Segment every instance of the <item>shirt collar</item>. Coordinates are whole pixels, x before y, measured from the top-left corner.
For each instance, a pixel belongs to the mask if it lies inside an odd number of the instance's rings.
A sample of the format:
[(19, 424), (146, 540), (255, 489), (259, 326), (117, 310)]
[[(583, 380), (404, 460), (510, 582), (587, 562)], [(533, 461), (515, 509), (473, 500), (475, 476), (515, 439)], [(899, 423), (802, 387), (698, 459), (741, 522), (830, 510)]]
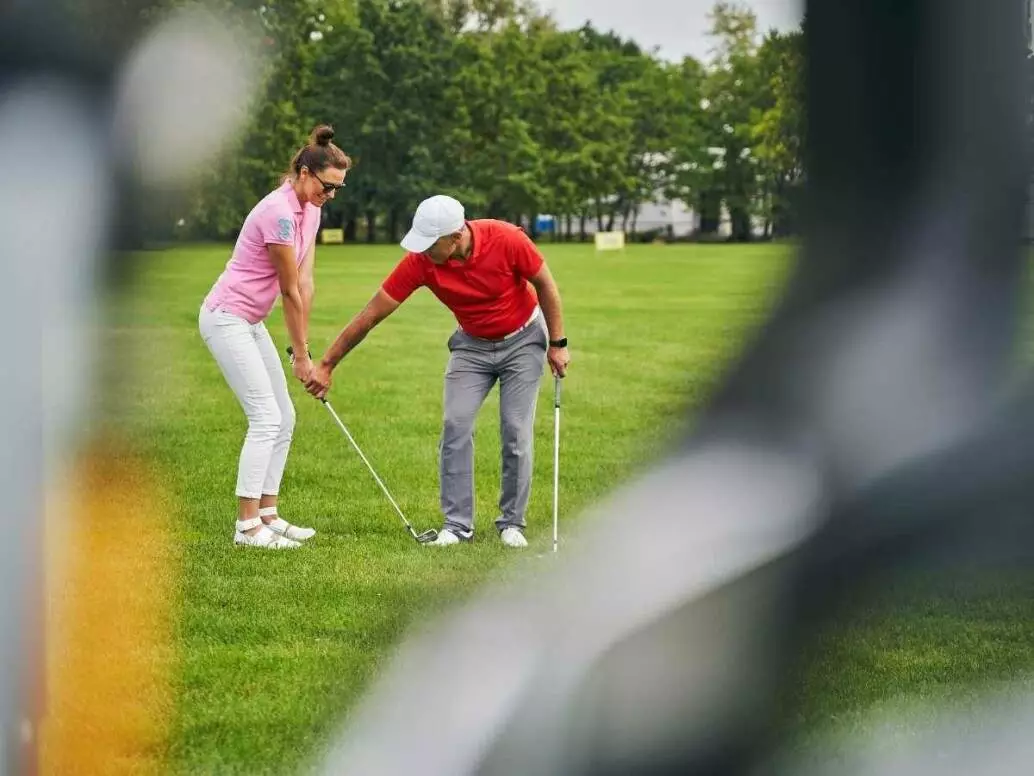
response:
[(293, 184), (289, 179), (283, 183), (281, 188), (286, 195), (288, 202), (294, 213), (298, 214), (303, 212), (304, 209), (299, 200), (294, 190)]
[(466, 260), (450, 259), (446, 262), (446, 265), (456, 267), (469, 267), (473, 266), (479, 256), (482, 245), (482, 241), (473, 222), (465, 221), (465, 225), (471, 233), (472, 249), (470, 256)]
[(479, 257), (483, 242), (475, 227), (474, 223), (467, 221), (466, 225), (470, 231), (471, 235), (471, 253), (467, 260), (467, 264), (473, 264), (475, 260)]

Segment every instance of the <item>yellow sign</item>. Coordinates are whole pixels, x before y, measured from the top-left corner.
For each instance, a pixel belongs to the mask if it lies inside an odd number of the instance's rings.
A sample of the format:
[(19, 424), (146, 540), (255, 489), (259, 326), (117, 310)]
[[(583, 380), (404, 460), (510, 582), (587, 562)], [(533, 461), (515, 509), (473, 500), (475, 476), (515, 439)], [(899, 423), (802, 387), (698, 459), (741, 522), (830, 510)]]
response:
[(343, 244), (344, 240), (344, 229), (323, 229), (321, 233), (321, 240), (323, 244)]
[(625, 233), (621, 231), (613, 232), (597, 232), (595, 235), (595, 247), (597, 251), (604, 251), (623, 250), (625, 247)]

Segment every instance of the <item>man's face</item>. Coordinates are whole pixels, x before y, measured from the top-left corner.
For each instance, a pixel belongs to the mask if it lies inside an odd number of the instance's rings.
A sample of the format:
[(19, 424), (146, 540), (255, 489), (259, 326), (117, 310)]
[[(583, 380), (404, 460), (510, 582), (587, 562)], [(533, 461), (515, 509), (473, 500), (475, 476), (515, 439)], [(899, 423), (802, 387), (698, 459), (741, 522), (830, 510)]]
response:
[(439, 238), (424, 254), (435, 264), (438, 265), (443, 264), (451, 258), (455, 258), (461, 256), (461, 250), (463, 233), (462, 231)]

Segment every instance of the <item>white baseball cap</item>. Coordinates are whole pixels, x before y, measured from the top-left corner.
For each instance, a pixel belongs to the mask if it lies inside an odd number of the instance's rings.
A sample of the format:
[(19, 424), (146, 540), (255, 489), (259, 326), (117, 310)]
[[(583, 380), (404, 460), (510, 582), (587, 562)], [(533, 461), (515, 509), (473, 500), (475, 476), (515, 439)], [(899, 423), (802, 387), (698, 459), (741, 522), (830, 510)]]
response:
[(414, 215), (411, 228), (400, 243), (405, 250), (415, 253), (423, 253), (441, 237), (459, 232), (465, 223), (465, 212), (462, 204), (454, 198), (444, 195), (435, 195), (421, 202)]

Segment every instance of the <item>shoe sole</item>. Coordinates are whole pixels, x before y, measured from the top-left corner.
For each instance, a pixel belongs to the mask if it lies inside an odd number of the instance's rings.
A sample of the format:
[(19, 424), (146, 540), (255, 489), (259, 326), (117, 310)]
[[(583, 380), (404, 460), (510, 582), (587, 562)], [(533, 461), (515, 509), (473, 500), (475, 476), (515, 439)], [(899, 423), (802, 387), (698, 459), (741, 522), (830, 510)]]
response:
[(268, 545), (258, 545), (235, 542), (234, 547), (263, 549), (268, 550), (288, 550), (300, 548), (300, 545), (293, 547), (289, 546), (285, 547), (279, 547)]
[(252, 543), (244, 542), (234, 539), (233, 543), (235, 547), (253, 548), (275, 550), (283, 550), (296, 549), (300, 547), (300, 543), (294, 546), (278, 547), (270, 545), (261, 545)]
[(473, 534), (468, 537), (462, 537), (457, 535), (458, 541), (448, 544), (441, 544), (434, 542), (428, 542), (422, 546), (435, 547), (449, 547), (473, 543), (474, 538)]

